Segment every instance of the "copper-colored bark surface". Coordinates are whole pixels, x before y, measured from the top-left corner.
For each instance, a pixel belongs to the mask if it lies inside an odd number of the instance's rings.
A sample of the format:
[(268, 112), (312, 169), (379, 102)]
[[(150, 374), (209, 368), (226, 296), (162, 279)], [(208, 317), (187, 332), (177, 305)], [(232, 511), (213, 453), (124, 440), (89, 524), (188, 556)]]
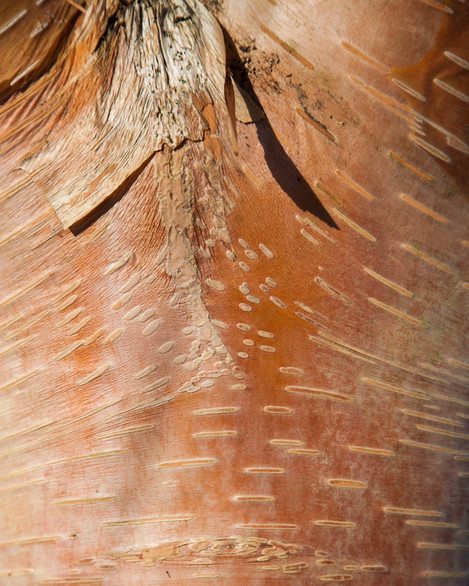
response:
[(229, 0), (203, 3), (198, 0), (96, 0), (85, 2), (10, 0), (0, 4), (0, 272), (0, 584), (142, 585), (147, 584), (310, 584), (352, 582), (360, 586), (463, 584), (467, 578), (467, 406), (468, 361), (464, 354), (464, 311), (468, 294), (465, 114), (468, 100), (467, 7), (463, 0)]

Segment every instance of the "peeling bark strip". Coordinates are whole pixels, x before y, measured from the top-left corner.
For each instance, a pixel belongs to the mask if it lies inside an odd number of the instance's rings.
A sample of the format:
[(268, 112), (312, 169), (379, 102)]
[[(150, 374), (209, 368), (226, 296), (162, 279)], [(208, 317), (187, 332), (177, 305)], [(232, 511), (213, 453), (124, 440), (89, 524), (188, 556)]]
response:
[[(226, 72), (223, 35), (217, 22), (198, 0), (161, 0), (157, 2), (146, 0), (122, 4), (110, 20), (95, 50), (84, 59), (79, 77), (67, 93), (67, 109), (59, 119), (63, 130), (61, 138), (32, 153), (25, 166), (37, 186), (47, 190), (47, 197), (65, 227), (80, 232), (79, 223), (84, 224), (95, 209), (129, 181), (152, 155), (167, 145), (174, 149), (186, 141), (201, 141), (209, 127), (203, 115), (204, 106), (215, 102), (223, 107)], [(65, 69), (71, 65), (72, 56), (59, 65)], [(87, 147), (76, 151), (76, 137)], [(96, 96), (95, 101), (83, 100), (84, 95)], [(48, 122), (44, 121), (42, 129), (47, 131)], [(50, 87), (56, 84), (51, 76)], [(43, 92), (50, 91), (46, 83)], [(91, 19), (91, 10), (85, 18)]]
[(117, 186), (113, 193), (104, 199), (93, 208), (90, 211), (87, 215), (80, 218), (77, 221), (70, 225), (70, 229), (73, 234), (77, 236), (89, 227), (105, 214), (128, 193), (132, 186), (138, 179), (140, 175), (144, 172), (154, 155), (154, 153), (140, 165), (141, 166), (128, 176), (121, 185)]
[(206, 583), (226, 586), (352, 582), (358, 586), (426, 586), (438, 578), (454, 586), (467, 580), (468, 362), (464, 341), (467, 295), (466, 146), (463, 29), (469, 12), (465, 2), (330, 0), (0, 0), (0, 322), (0, 584), (117, 586)]

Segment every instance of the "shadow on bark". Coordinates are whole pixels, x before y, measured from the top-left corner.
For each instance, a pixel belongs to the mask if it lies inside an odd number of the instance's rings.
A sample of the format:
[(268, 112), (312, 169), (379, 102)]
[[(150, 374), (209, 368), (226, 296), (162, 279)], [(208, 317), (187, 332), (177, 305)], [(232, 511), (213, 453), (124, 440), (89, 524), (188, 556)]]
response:
[[(276, 136), (266, 115), (263, 119), (255, 122), (258, 137), (263, 149), (266, 162), (275, 180), (282, 189), (294, 202), (299, 208), (314, 215), (332, 228), (339, 229), (339, 227), (289, 156)], [(237, 48), (226, 30), (222, 27), (226, 47), (228, 72), (242, 89), (247, 92), (260, 108), (262, 108), (251, 82), (246, 68), (239, 55)], [(252, 112), (254, 121), (256, 118), (255, 113)]]

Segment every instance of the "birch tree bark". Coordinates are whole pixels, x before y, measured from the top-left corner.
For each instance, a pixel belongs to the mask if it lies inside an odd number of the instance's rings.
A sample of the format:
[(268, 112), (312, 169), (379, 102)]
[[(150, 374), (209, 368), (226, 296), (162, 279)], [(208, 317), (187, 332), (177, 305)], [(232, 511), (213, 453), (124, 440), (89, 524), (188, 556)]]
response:
[(464, 346), (467, 285), (467, 126), (467, 8), (464, 0), (206, 0), (4, 0), (0, 5), (0, 518), (0, 583), (9, 585), (278, 584), (354, 583), (360, 586), (463, 584), (467, 580), (468, 362)]

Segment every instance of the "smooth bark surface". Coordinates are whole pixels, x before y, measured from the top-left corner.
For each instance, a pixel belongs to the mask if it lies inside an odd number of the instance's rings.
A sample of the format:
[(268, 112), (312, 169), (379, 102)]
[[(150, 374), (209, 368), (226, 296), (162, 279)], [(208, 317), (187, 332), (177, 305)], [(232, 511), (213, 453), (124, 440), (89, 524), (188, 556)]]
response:
[(94, 0), (86, 6), (71, 0), (11, 0), (0, 3), (0, 425), (0, 584), (80, 584), (110, 586), (150, 584), (311, 584), (353, 582), (360, 586), (463, 584), (467, 579), (468, 365), (464, 344), (467, 285), (467, 148), (464, 121), (468, 103), (467, 7), (461, 0), (224, 0)]

